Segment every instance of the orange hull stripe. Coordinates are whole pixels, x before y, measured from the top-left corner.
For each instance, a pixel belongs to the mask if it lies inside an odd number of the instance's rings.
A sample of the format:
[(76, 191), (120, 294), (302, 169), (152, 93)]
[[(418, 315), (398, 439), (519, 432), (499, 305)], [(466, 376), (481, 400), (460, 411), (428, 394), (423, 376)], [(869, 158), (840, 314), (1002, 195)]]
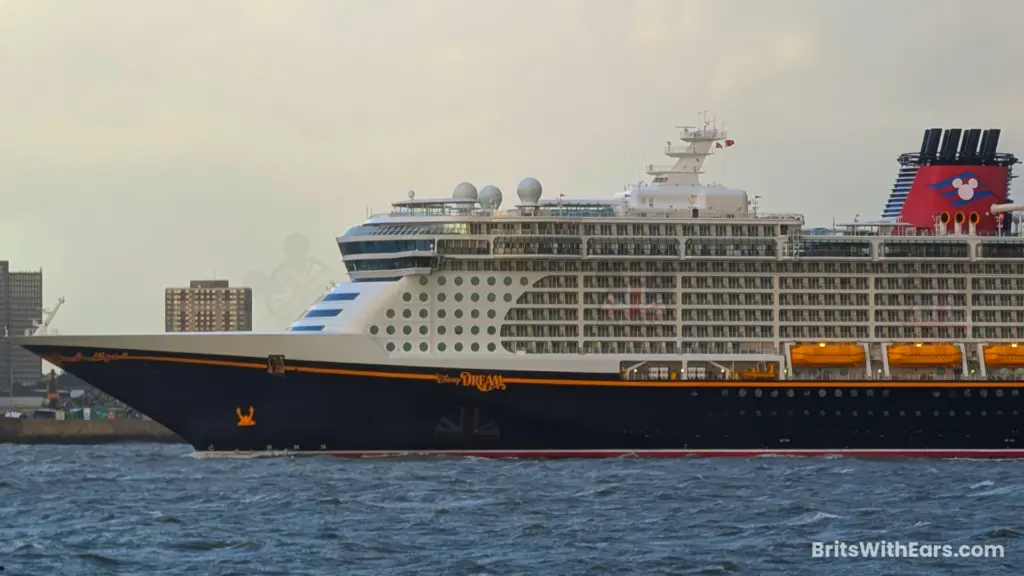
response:
[[(1016, 381), (868, 381), (803, 381), (769, 380), (690, 381), (598, 380), (564, 379), (550, 379), (506, 377), (503, 382), (510, 384), (570, 386), (664, 388), (1024, 388), (1024, 382)], [(288, 372), (429, 381), (436, 379), (434, 374), (410, 373), (311, 367), (286, 365), (284, 369)], [(117, 356), (108, 361), (146, 361), (266, 370), (264, 363), (151, 356)], [(58, 364), (84, 361), (73, 357), (52, 356), (46, 358), (49, 362)], [(94, 361), (85, 359), (87, 363), (101, 363), (105, 361)]]

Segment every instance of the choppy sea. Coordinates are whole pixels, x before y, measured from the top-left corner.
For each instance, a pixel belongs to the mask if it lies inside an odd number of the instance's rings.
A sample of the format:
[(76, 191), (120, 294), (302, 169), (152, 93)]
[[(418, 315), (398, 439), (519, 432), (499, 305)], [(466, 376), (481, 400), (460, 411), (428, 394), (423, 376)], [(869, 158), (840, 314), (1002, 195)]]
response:
[[(935, 574), (1024, 575), (1024, 463), (1009, 461), (859, 460), (843, 458), (780, 458), (653, 460), (627, 459), (556, 461), (459, 459), (195, 459), (187, 446), (137, 445), (85, 447), (0, 445), (0, 559), (7, 575), (196, 574), (506, 575), (693, 574)], [(854, 545), (879, 541), (947, 545), (957, 554), (961, 545), (1002, 545), (1002, 558), (934, 558), (814, 558), (813, 542)]]

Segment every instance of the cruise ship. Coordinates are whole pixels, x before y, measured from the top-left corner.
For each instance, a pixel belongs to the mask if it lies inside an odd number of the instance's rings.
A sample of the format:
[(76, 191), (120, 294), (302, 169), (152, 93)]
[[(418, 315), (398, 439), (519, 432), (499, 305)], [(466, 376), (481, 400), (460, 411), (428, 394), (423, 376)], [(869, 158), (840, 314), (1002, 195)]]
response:
[(663, 149), (672, 164), (646, 166), (650, 179), (598, 200), (545, 193), (537, 179), (523, 178), (511, 203), (497, 186), (460, 183), (450, 196), (423, 198), (411, 192), (383, 213), (349, 229), (336, 240), (350, 279), (322, 296), (285, 332), (28, 337), (18, 343), (161, 423), (188, 441), (200, 455), (265, 454), (369, 456), (435, 454), (520, 457), (843, 455), (921, 457), (1024, 457), (1020, 396), (1024, 370), (1024, 205), (1011, 203), (1008, 192), (1016, 157), (997, 151), (1000, 129), (927, 129), (918, 152), (899, 155), (900, 172), (880, 218), (809, 229), (800, 213), (764, 213), (746, 191), (700, 181), (706, 161), (734, 145), (724, 129), (706, 119), (680, 131)]

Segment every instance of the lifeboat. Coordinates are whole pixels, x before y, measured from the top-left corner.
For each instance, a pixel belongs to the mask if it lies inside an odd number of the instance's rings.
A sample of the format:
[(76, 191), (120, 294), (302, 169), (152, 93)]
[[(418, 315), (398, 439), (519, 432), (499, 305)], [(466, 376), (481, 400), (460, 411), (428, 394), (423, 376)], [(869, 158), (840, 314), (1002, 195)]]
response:
[(888, 350), (888, 360), (890, 367), (901, 368), (936, 367), (943, 366), (956, 367), (962, 364), (962, 355), (958, 346), (951, 344), (911, 344), (890, 346)]
[(866, 354), (862, 346), (854, 344), (818, 344), (795, 346), (791, 348), (790, 354), (793, 367), (806, 367), (810, 368), (827, 367), (856, 367), (865, 364)]
[(1000, 345), (988, 346), (984, 348), (984, 360), (987, 367), (994, 368), (1013, 368), (1024, 367), (1024, 347), (1019, 347), (1015, 344), (1010, 344), (1006, 345)]
[(735, 379), (744, 380), (777, 380), (776, 367), (774, 363), (771, 363), (766, 370), (753, 369), (740, 371), (737, 375)]

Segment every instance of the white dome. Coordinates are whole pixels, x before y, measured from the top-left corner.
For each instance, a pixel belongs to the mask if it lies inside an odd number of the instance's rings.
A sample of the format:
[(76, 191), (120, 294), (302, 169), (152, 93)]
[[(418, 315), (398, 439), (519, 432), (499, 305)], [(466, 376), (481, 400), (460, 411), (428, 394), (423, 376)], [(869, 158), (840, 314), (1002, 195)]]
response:
[(464, 200), (476, 200), (478, 197), (478, 193), (476, 187), (472, 184), (468, 182), (463, 182), (456, 186), (453, 195), (453, 199)]
[(480, 191), (478, 199), (480, 206), (485, 209), (494, 210), (498, 209), (502, 203), (503, 197), (501, 192), (496, 186), (487, 185)]
[(522, 204), (527, 205), (537, 205), (542, 195), (542, 187), (538, 180), (528, 176), (521, 181), (517, 189), (517, 194)]

